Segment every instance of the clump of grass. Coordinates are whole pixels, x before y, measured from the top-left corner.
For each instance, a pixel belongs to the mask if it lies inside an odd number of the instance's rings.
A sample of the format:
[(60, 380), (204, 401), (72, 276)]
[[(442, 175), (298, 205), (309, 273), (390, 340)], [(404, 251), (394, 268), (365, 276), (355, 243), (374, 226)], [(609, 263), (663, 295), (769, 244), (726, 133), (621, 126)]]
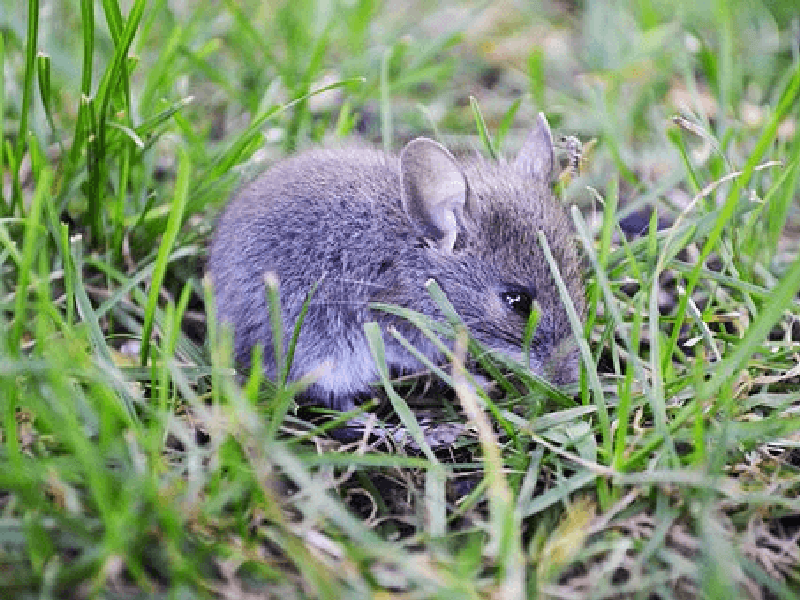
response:
[[(198, 3), (186, 10), (163, 3), (80, 2), (78, 11), (61, 3), (0, 1), (0, 166), (0, 589), (3, 597), (368, 597), (389, 592), (417, 597), (668, 598), (794, 598), (799, 594), (798, 349), (800, 342), (800, 215), (798, 211), (800, 58), (793, 5), (750, 6), (638, 3), (593, 3), (569, 13), (548, 9), (402, 5), (414, 22), (375, 2)], [(440, 328), (400, 309), (436, 338), (444, 330), (458, 336), (451, 369), (427, 365), (451, 392), (381, 376), (382, 388), (412, 441), (385, 434), (342, 445), (324, 434), (356, 414), (323, 425), (295, 407), (296, 382), (265, 382), (257, 363), (243, 381), (230, 362), (230, 332), (217, 327), (201, 266), (214, 215), (233, 187), (271, 159), (334, 134), (380, 139), (387, 148), (423, 130), (462, 133), (492, 156), (515, 144), (538, 110), (548, 111), (556, 130), (598, 140), (563, 189), (586, 257), (589, 309), (580, 333), (585, 377), (575, 390), (555, 390), (516, 364), (500, 365), (482, 355), (434, 285), (430, 287), (448, 321)], [(495, 382), (487, 394), (462, 367), (470, 354)], [(645, 210), (649, 228), (633, 237), (619, 223)], [(391, 432), (381, 412), (358, 415), (375, 432)], [(430, 440), (442, 421), (458, 424), (438, 447)], [(367, 328), (376, 359), (381, 366), (381, 332)]]

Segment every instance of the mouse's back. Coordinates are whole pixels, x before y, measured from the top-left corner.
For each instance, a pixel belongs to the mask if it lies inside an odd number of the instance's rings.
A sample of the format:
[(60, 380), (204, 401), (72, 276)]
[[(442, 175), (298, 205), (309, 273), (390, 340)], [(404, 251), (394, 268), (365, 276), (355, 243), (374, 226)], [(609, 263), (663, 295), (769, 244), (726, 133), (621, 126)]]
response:
[(275, 376), (264, 276), (270, 271), (279, 278), (284, 326), (292, 328), (310, 289), (317, 285), (299, 342), (293, 374), (303, 374), (305, 360), (316, 363), (336, 354), (337, 345), (345, 346), (344, 352), (361, 345), (353, 341), (352, 329), (365, 321), (362, 314), (375, 289), (375, 269), (372, 260), (377, 252), (400, 253), (413, 237), (414, 233), (399, 204), (400, 172), (398, 158), (379, 151), (360, 149), (313, 150), (282, 161), (238, 192), (219, 219), (210, 252), (208, 267), (214, 286), (219, 320), (234, 325), (235, 356), (240, 363), (248, 365), (252, 348), (257, 342), (265, 346), (267, 374)]

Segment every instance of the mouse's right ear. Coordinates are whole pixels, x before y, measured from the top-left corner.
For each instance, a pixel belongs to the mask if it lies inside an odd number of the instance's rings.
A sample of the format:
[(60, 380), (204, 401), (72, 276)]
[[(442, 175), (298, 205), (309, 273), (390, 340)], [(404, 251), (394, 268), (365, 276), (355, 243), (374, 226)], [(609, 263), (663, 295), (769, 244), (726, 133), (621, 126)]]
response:
[(552, 180), (555, 167), (555, 157), (551, 131), (544, 113), (539, 112), (536, 124), (528, 136), (515, 161), (516, 168), (525, 174), (542, 183), (548, 183)]
[(458, 221), (464, 222), (464, 210), (467, 203), (468, 193), (467, 180), (451, 153), (439, 143), (426, 138), (417, 138), (406, 145), (400, 156), (402, 187), (401, 199), (403, 208), (411, 220), (435, 246), (444, 252), (452, 252), (459, 228)]

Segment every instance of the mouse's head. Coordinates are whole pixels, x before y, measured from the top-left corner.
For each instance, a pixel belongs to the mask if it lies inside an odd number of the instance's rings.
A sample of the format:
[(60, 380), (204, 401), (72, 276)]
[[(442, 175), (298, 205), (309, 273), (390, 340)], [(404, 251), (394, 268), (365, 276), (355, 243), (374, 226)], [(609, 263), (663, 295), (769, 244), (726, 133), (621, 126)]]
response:
[(427, 245), (413, 274), (431, 277), (437, 281), (477, 339), (489, 348), (519, 359), (528, 317), (535, 303), (540, 307), (540, 318), (530, 346), (531, 368), (556, 383), (575, 381), (578, 373), (578, 357), (568, 318), (553, 276), (538, 238), (538, 232), (543, 232), (578, 314), (582, 314), (585, 302), (580, 263), (574, 244), (573, 233), (563, 207), (553, 197), (550, 186), (555, 163), (552, 139), (546, 119), (540, 114), (536, 126), (513, 162), (476, 161), (460, 163), (439, 143), (423, 138), (410, 142), (401, 153), (402, 200), (404, 210)]

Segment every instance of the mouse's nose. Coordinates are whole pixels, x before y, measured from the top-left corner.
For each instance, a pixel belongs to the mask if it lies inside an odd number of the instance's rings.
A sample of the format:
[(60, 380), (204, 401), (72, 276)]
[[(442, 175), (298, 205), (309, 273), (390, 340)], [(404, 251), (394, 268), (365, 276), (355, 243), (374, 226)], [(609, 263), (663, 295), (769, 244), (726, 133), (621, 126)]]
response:
[(546, 368), (549, 380), (558, 385), (562, 385), (577, 382), (580, 377), (580, 353), (576, 342), (571, 336), (562, 340), (557, 344), (548, 361)]

